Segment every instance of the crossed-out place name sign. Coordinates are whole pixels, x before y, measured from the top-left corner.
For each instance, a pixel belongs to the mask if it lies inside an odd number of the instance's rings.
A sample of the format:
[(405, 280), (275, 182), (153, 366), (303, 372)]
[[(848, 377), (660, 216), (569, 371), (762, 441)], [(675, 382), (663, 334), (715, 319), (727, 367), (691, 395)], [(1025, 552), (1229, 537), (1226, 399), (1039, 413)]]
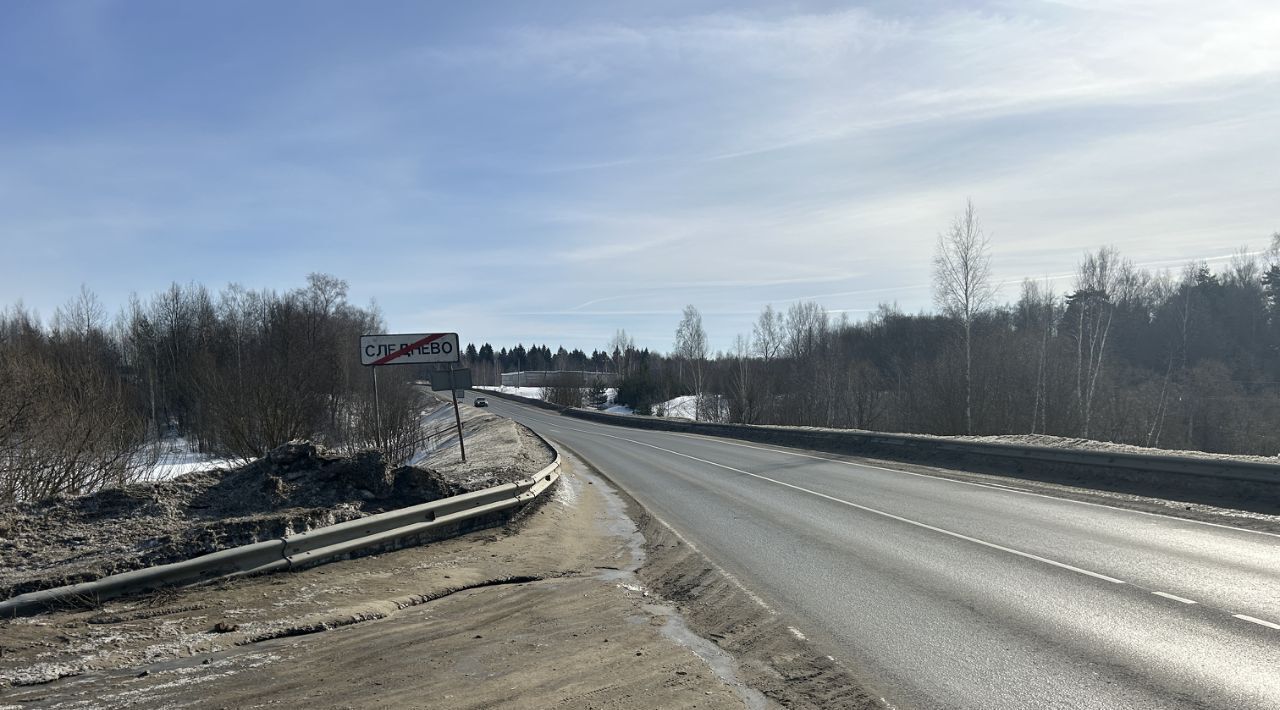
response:
[(404, 364), (456, 363), (460, 361), (459, 337), (457, 333), (421, 333), (417, 334), (395, 334), (361, 335), (360, 340), (361, 365), (372, 366)]

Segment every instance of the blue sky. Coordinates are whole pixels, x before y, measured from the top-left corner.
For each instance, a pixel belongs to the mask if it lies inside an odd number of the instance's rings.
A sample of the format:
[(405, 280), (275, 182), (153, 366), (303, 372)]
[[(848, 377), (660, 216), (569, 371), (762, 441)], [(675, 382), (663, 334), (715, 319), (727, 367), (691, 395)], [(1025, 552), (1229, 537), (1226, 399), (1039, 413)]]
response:
[(318, 270), (348, 279), (354, 302), (377, 301), (393, 331), (457, 330), (465, 340), (603, 346), (618, 327), (645, 346), (668, 350), (684, 304), (700, 307), (714, 348), (726, 348), (763, 307), (810, 299), (858, 319), (884, 301), (911, 311), (930, 308), (929, 261), (936, 236), (971, 197), (992, 239), (994, 273), (1012, 298), (1020, 278), (1068, 275), (1083, 252), (1109, 243), (1140, 264), (1170, 265), (1264, 247), (1280, 223), (1280, 9), (1276, 2), (1113, 2), (1102, 0), (1014, 3), (571, 3), (91, 2), (11, 0), (0, 7), (0, 304), (21, 301), (47, 316), (87, 283), (113, 310), (134, 291), (146, 296), (173, 281), (288, 289)]

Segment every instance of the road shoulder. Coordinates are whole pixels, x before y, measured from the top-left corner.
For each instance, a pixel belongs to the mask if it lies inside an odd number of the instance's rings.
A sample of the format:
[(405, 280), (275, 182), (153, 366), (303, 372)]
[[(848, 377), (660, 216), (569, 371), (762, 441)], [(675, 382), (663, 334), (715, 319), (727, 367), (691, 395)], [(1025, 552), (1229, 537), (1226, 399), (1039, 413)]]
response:
[(240, 706), (264, 703), (314, 707), (393, 706), (414, 707), (761, 707), (768, 703), (738, 679), (735, 661), (719, 647), (688, 632), (680, 615), (637, 582), (633, 571), (643, 558), (642, 539), (610, 487), (569, 457), (563, 481), (547, 501), (505, 529), (293, 573), (245, 579), (112, 604), (93, 611), (63, 612), (3, 622), (0, 674), (6, 704), (17, 707)]

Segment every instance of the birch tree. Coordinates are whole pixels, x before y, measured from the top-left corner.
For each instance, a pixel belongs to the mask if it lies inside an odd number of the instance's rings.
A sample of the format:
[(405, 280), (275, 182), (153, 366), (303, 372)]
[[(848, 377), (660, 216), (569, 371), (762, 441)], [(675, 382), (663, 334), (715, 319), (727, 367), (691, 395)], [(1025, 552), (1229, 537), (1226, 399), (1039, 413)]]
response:
[(984, 233), (972, 201), (969, 200), (963, 213), (955, 218), (950, 229), (939, 235), (934, 260), (934, 301), (943, 313), (958, 322), (961, 332), (964, 357), (965, 425), (966, 433), (972, 433), (972, 354), (973, 328), (976, 319), (990, 304), (994, 294), (990, 279), (989, 240)]
[(708, 354), (707, 336), (703, 327), (701, 314), (695, 306), (687, 305), (683, 312), (683, 317), (676, 331), (675, 344), (675, 353), (683, 363), (687, 363), (690, 370), (695, 398), (695, 419), (699, 419), (697, 410), (701, 409), (706, 361)]
[(1113, 296), (1123, 273), (1131, 270), (1131, 266), (1122, 261), (1114, 247), (1104, 247), (1095, 254), (1088, 254), (1079, 266), (1076, 279), (1076, 291), (1068, 297), (1069, 309), (1074, 309), (1076, 356), (1076, 397), (1082, 437), (1088, 438), (1098, 382), (1105, 360), (1108, 338), (1115, 311)]
[(766, 305), (753, 327), (752, 350), (762, 363), (758, 386), (758, 396), (760, 403), (760, 409), (757, 420), (769, 421), (777, 407), (772, 394), (774, 390), (772, 379), (773, 361), (779, 357), (784, 339), (782, 324), (782, 318), (771, 305)]
[(750, 424), (755, 422), (758, 416), (758, 397), (755, 381), (750, 342), (745, 336), (740, 334), (736, 337), (731, 358), (732, 368), (731, 379), (736, 407), (737, 421)]
[(1030, 434), (1047, 431), (1048, 395), (1048, 372), (1050, 345), (1056, 318), (1056, 296), (1047, 279), (1043, 287), (1031, 279), (1024, 279), (1022, 286), (1022, 294), (1018, 304), (1019, 321), (1028, 331), (1027, 342), (1035, 341), (1035, 379)]

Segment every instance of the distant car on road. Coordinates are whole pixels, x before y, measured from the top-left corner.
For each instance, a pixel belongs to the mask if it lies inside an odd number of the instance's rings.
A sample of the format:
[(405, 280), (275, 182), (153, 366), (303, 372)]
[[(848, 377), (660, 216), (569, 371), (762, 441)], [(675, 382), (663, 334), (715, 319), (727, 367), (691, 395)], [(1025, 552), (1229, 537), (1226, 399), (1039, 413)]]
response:
[(474, 407), (487, 407), (488, 405), (486, 398), (482, 397), (476, 397), (474, 401)]

